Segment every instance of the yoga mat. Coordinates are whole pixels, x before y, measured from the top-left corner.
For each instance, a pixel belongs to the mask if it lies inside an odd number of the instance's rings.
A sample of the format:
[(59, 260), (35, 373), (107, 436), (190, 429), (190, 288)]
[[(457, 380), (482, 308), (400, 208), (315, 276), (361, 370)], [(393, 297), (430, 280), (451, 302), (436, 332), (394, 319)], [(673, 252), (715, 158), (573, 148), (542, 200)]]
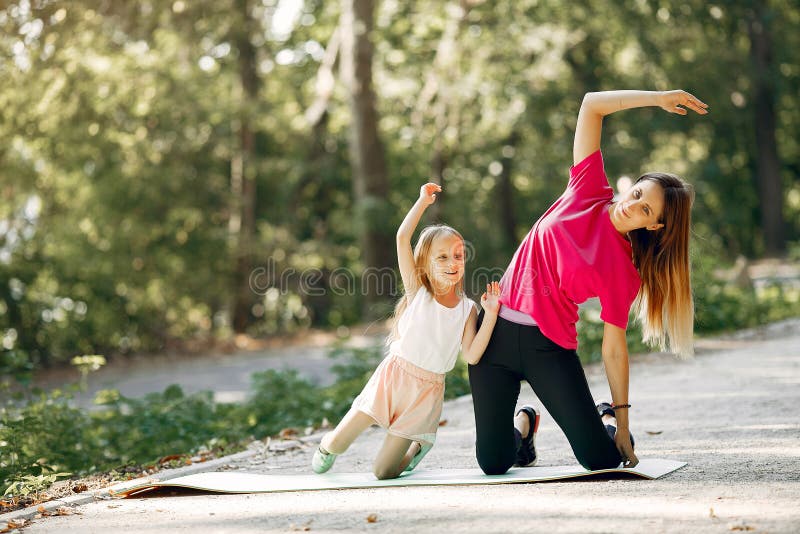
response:
[(159, 488), (185, 488), (216, 493), (258, 493), (407, 486), (501, 484), (518, 483), (532, 483), (577, 478), (590, 478), (599, 476), (624, 478), (632, 476), (648, 479), (657, 479), (686, 465), (685, 462), (660, 459), (642, 459), (635, 468), (619, 468), (590, 471), (578, 466), (551, 466), (520, 468), (513, 468), (503, 475), (486, 475), (479, 469), (419, 469), (391, 480), (377, 480), (372, 473), (338, 473), (334, 471), (324, 474), (274, 475), (239, 472), (210, 472), (194, 474), (163, 481), (149, 481), (114, 493), (126, 497)]

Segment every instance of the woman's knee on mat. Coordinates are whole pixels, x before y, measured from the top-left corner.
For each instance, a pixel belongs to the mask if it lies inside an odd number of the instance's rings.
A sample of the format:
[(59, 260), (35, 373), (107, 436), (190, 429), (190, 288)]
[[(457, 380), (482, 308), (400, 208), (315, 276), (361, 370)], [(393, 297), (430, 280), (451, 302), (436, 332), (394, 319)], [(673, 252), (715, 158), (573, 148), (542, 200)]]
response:
[(574, 451), (578, 462), (586, 469), (591, 471), (605, 469), (610, 469), (618, 467), (622, 460), (619, 453), (613, 454), (603, 454), (597, 451), (582, 454), (577, 451)]
[(514, 463), (514, 457), (513, 453), (509, 458), (504, 458), (505, 455), (493, 454), (495, 455), (483, 454), (477, 454), (477, 461), (482, 471), (487, 475), (498, 475), (506, 473)]

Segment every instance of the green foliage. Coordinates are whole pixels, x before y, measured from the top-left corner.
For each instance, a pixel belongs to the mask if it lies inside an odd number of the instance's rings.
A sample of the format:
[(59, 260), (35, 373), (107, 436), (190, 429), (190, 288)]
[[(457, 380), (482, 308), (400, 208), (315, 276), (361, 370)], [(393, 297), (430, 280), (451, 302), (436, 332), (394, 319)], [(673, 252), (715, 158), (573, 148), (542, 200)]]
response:
[[(34, 475), (23, 475), (18, 477), (8, 485), (3, 495), (7, 496), (11, 495), (19, 497), (24, 497), (33, 495), (38, 497), (38, 494), (47, 489), (60, 478), (71, 476), (71, 473), (60, 473), (50, 472), (46, 474)], [(37, 463), (33, 467), (40, 467)], [(42, 468), (44, 472), (46, 468)]]
[(247, 430), (257, 437), (277, 434), (281, 429), (289, 427), (305, 427), (321, 421), (323, 417), (331, 415), (329, 406), (325, 401), (324, 392), (299, 376), (295, 370), (277, 371), (273, 369), (252, 375), (253, 391), (249, 399), (234, 416), (234, 420), (243, 421)]
[(742, 286), (730, 281), (719, 280), (713, 272), (719, 265), (707, 255), (695, 260), (694, 268), (697, 273), (694, 294), (696, 311), (695, 330), (699, 333), (709, 333), (753, 327), (775, 321), (800, 316), (800, 287), (796, 284), (787, 284), (777, 280), (766, 284), (759, 288), (749, 285)]
[(32, 396), (21, 407), (9, 402), (0, 408), (0, 489), (5, 492), (10, 485), (21, 490), (28, 487), (39, 477), (51, 477), (55, 473), (71, 471), (83, 471), (96, 465), (96, 459), (102, 454), (102, 447), (93, 437), (91, 430), (92, 417), (87, 413), (70, 406), (68, 402), (70, 394), (57, 390), (51, 393)]
[(162, 392), (149, 394), (140, 399), (130, 399), (108, 391), (98, 396), (97, 401), (103, 409), (91, 412), (91, 439), (102, 449), (101, 464), (106, 467), (132, 463), (138, 464), (151, 462), (159, 457), (196, 451), (214, 441), (224, 444), (242, 439), (247, 435), (237, 420), (227, 420), (233, 410), (233, 406), (215, 403), (211, 392), (202, 392), (186, 395), (178, 385), (171, 385)]
[[(317, 71), (340, 14), (337, 2), (305, 1), (289, 34), (277, 34), (271, 23), (276, 9), (262, 3), (201, 0), (179, 3), (156, 0), (145, 4), (113, 1), (101, 4), (7, 1), (0, 10), (0, 49), (9, 60), (0, 65), (4, 83), (0, 101), (0, 315), (0, 368), (25, 381), (29, 369), (67, 361), (76, 353), (127, 354), (161, 350), (167, 342), (209, 340), (230, 335), (230, 297), (237, 260), (237, 196), (230, 176), (239, 155), (238, 125), (248, 116), (255, 140), (247, 172), (254, 185), (253, 268), (273, 269), (253, 291), (249, 332), (269, 336), (309, 325), (340, 326), (360, 320), (359, 282), (364, 268), (353, 218), (352, 185), (347, 141), (350, 119), (345, 91), (333, 90), (322, 118), (312, 126), (303, 115), (320, 97)], [(570, 161), (573, 126), (582, 95), (587, 91), (625, 87), (690, 89), (711, 104), (711, 116), (679, 118), (650, 108), (615, 115), (605, 123), (603, 151), (611, 180), (654, 168), (673, 170), (696, 184), (695, 228), (699, 235), (720, 240), (723, 262), (740, 253), (756, 258), (763, 249), (760, 211), (776, 207), (759, 205), (754, 82), (746, 20), (754, 14), (751, 4), (712, 5), (694, 0), (675, 6), (593, 0), (574, 7), (554, 0), (502, 0), (453, 6), (450, 2), (379, 2), (374, 33), (377, 104), (392, 188), (381, 209), (383, 225), (397, 226), (422, 181), (440, 175), (445, 189), (436, 218), (457, 227), (475, 247), (470, 267), (503, 268), (530, 225), (563, 189)], [(769, 76), (775, 91), (776, 140), (783, 180), (787, 239), (796, 242), (800, 233), (800, 187), (797, 182), (800, 76), (797, 69), (799, 9), (783, 0), (768, 4), (767, 27), (775, 44)], [(244, 99), (239, 60), (245, 42), (256, 43), (257, 98)], [(701, 312), (701, 324), (724, 326), (712, 306)], [(698, 286), (698, 297), (724, 300), (731, 296)]]

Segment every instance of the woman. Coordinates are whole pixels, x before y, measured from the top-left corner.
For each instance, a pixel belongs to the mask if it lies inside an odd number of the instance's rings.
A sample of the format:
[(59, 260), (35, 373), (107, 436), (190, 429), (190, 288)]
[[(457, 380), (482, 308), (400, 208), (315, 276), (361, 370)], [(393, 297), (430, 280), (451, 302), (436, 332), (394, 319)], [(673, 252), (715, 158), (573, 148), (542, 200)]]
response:
[[(671, 351), (688, 356), (692, 351), (693, 307), (689, 274), (688, 240), (693, 189), (678, 177), (664, 173), (646, 173), (615, 202), (604, 171), (600, 145), (603, 116), (626, 109), (654, 106), (685, 116), (688, 108), (704, 116), (708, 106), (691, 94), (681, 90), (663, 92), (615, 91), (586, 94), (578, 116), (573, 149), (573, 163), (566, 191), (535, 224), (518, 249), (501, 281), (501, 310), (488, 347), (479, 363), (469, 368), (477, 431), (476, 456), (485, 474), (503, 474), (513, 465), (527, 466), (536, 463), (534, 438), (540, 416), (531, 406), (524, 407), (511, 419), (524, 378), (566, 435), (580, 464), (591, 470), (623, 466), (632, 468), (638, 463), (628, 425), (628, 354), (625, 334), (630, 310), (635, 301), (646, 341), (664, 348), (668, 339)], [(613, 403), (595, 406), (577, 354), (576, 324), (579, 304), (592, 297), (599, 297), (604, 324), (602, 354)]]

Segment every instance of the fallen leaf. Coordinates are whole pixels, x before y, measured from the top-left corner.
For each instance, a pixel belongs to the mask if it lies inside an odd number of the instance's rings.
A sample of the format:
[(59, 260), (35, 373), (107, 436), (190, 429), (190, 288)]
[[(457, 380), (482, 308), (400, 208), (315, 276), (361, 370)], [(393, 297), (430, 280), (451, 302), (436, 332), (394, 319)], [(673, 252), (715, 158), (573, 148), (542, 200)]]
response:
[(448, 422), (447, 418), (442, 420), (441, 419), (438, 425), (439, 427), (446, 426)]
[(74, 511), (70, 508), (65, 506), (61, 506), (63, 507), (60, 507), (55, 510), (55, 514), (61, 516), (72, 515)]
[(645, 432), (649, 435), (658, 435), (663, 433), (663, 431), (659, 431), (661, 430), (657, 431), (647, 431)]
[(279, 433), (279, 437), (282, 439), (286, 439), (297, 436), (298, 433), (297, 429), (293, 428), (283, 428)]
[(86, 484), (81, 483), (77, 484), (76, 484), (72, 487), (72, 491), (76, 493), (79, 493), (87, 491), (88, 487)]
[(739, 522), (739, 523), (732, 524), (729, 526), (729, 530), (734, 531), (752, 531), (756, 528), (749, 525), (748, 525), (743, 522)]
[(717, 518), (717, 517), (714, 511), (713, 507), (712, 506), (709, 510), (709, 517), (712, 518)]
[(366, 521), (369, 523), (376, 523), (378, 519), (376, 514), (371, 514), (367, 516)]

